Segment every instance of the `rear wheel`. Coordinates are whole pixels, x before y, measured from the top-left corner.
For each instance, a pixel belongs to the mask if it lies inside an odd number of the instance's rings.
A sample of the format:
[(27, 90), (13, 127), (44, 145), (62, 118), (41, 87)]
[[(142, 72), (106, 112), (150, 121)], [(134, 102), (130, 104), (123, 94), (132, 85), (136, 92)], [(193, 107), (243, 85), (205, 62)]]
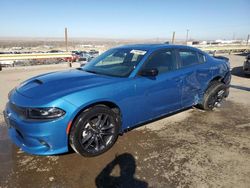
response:
[(84, 156), (89, 156), (87, 157), (96, 156), (100, 154), (103, 153), (112, 147), (116, 141), (118, 136), (120, 124), (118, 115), (111, 109), (105, 106), (95, 106), (82, 112), (77, 118), (74, 123), (70, 132), (70, 137), (69, 135), (70, 143), (71, 147), (78, 153)]
[(225, 85), (225, 84), (222, 83), (218, 81), (213, 81), (208, 88), (204, 95), (202, 103), (201, 102), (198, 106), (203, 109), (206, 110), (212, 110), (216, 107), (219, 107), (224, 98), (228, 95), (227, 89)]

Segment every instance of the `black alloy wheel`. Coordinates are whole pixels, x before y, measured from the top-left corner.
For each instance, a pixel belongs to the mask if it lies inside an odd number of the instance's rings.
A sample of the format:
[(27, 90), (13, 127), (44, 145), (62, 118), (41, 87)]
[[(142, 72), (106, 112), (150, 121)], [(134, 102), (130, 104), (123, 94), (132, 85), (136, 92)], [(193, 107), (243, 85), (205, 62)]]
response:
[(229, 91), (225, 84), (219, 81), (212, 81), (209, 86), (204, 95), (202, 102), (199, 104), (198, 105), (199, 108), (206, 110), (212, 110), (216, 107), (220, 107), (222, 102), (227, 96)]
[(117, 139), (119, 131), (120, 124), (118, 115), (111, 109), (105, 106), (96, 106), (84, 111), (79, 115), (74, 123), (70, 132), (70, 144), (73, 149), (78, 153), (84, 156), (95, 156), (105, 152), (106, 151), (111, 148)]
[(211, 109), (215, 108), (216, 107), (220, 107), (221, 105), (222, 100), (224, 99), (225, 91), (226, 90), (220, 90), (217, 92), (213, 94), (215, 95), (211, 95), (208, 100), (208, 108)]

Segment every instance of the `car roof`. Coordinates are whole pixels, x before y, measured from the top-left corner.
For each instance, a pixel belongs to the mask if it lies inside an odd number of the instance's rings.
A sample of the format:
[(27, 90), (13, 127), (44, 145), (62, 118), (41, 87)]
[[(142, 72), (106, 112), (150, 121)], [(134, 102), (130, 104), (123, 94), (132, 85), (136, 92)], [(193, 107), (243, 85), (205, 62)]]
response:
[(178, 48), (194, 50), (200, 51), (199, 49), (192, 47), (184, 45), (181, 45), (167, 44), (162, 43), (164, 44), (157, 43), (159, 44), (139, 44), (125, 45), (117, 47), (117, 48), (121, 48), (136, 49), (141, 50), (154, 51), (159, 49), (172, 48), (178, 49)]

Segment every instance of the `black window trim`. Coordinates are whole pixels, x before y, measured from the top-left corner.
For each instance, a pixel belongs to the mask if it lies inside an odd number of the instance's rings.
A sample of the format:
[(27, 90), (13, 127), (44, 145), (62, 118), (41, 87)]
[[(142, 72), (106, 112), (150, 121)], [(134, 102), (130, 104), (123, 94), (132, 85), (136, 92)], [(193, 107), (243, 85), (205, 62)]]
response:
[(183, 69), (192, 67), (204, 64), (205, 62), (206, 64), (206, 61), (203, 63), (198, 62), (198, 63), (187, 66), (182, 66), (182, 61), (179, 53), (181, 52), (179, 51), (190, 51), (196, 54), (198, 60), (199, 60), (198, 57), (198, 53), (199, 53), (206, 57), (203, 53), (197, 51), (192, 49), (180, 48), (178, 49), (176, 49), (176, 57), (177, 59), (178, 69)]
[[(200, 63), (198, 64), (203, 64), (207, 62), (207, 58), (205, 54), (201, 52), (197, 51), (196, 54), (197, 52), (197, 58), (200, 53), (204, 58), (205, 56), (205, 59), (203, 63), (198, 62)], [(199, 59), (199, 58), (198, 57), (198, 59)]]

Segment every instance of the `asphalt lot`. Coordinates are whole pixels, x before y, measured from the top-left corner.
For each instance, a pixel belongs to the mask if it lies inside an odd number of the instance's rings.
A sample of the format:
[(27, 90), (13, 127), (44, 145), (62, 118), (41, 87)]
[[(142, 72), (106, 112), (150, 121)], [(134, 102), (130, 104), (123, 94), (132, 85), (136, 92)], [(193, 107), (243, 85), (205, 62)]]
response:
[[(93, 158), (85, 158), (73, 153), (54, 156), (35, 156), (24, 153), (18, 149), (9, 141), (2, 113), (0, 117), (0, 187), (102, 187), (109, 186), (110, 182), (117, 185), (122, 183), (124, 187), (147, 187), (211, 187), (250, 187), (250, 77), (245, 77), (242, 71), (242, 65), (245, 57), (241, 55), (230, 55), (233, 77), (229, 97), (221, 107), (212, 112), (207, 112), (192, 108), (168, 117), (163, 118), (130, 131), (119, 138), (114, 147), (103, 155)], [(66, 65), (52, 65), (28, 68), (12, 69), (6, 69), (0, 72), (0, 112), (4, 109), (8, 92), (22, 81), (32, 76), (47, 72), (68, 69)]]

